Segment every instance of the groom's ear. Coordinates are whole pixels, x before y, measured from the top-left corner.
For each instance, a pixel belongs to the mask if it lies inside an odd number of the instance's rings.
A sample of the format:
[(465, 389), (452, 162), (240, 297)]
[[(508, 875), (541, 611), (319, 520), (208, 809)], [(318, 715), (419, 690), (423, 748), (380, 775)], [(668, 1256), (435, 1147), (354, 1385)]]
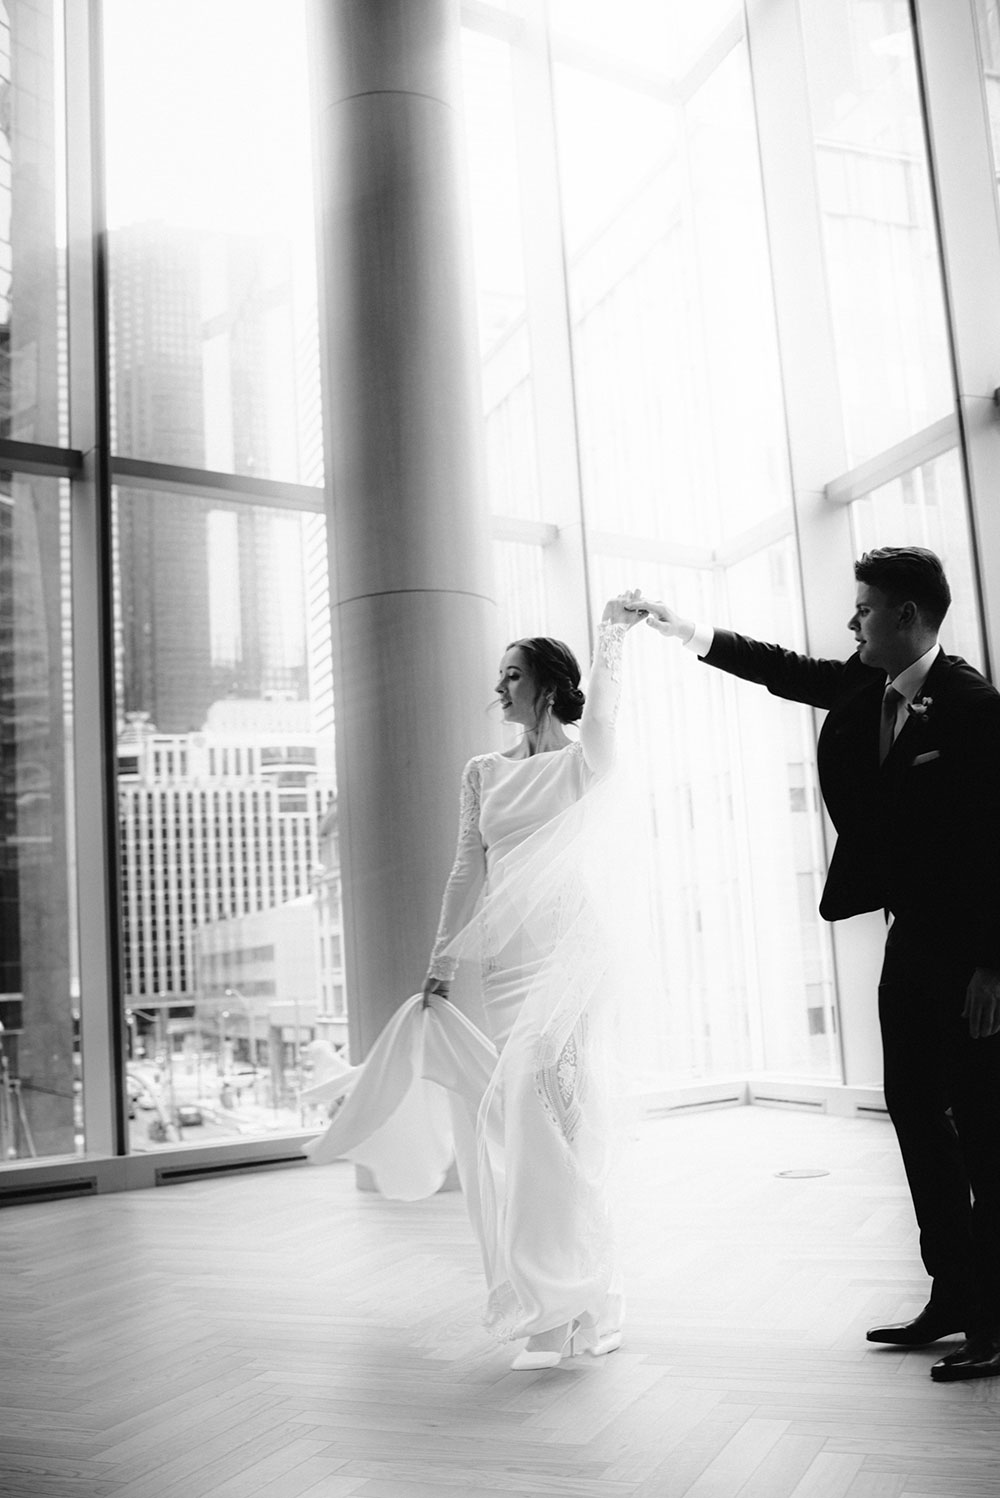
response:
[(913, 627), (919, 621), (919, 612), (915, 603), (911, 600), (907, 600), (899, 605), (899, 623), (902, 628), (908, 629)]

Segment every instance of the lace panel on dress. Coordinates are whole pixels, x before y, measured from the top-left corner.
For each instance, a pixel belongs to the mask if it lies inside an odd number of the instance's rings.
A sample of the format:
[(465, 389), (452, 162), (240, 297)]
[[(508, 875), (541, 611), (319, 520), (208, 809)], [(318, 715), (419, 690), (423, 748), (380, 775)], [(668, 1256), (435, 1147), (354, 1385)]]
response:
[(601, 620), (598, 633), (598, 649), (601, 661), (608, 670), (612, 680), (616, 685), (620, 685), (624, 641), (627, 631), (627, 625)]
[[(469, 846), (480, 842), (481, 782), (481, 767), (484, 755), (470, 761), (462, 781), (460, 792), (458, 840), (456, 858), (445, 887), (442, 905), (446, 910), (451, 902), (449, 897), (458, 898), (460, 887), (468, 876), (463, 853)], [(458, 971), (458, 958), (442, 955), (455, 932), (444, 929), (443, 922), (432, 951), (428, 971), (429, 977), (451, 982)]]
[(586, 1020), (582, 1019), (553, 1060), (546, 1060), (540, 1053), (535, 1072), (535, 1090), (547, 1114), (568, 1143), (572, 1144), (580, 1125), (585, 1098), (583, 1060)]

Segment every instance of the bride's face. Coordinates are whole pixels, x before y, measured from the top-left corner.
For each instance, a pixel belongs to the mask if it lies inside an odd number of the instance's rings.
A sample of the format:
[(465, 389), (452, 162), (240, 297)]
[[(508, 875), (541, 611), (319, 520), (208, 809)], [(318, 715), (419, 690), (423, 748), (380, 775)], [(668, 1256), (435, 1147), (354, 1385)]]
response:
[(537, 715), (535, 702), (536, 686), (524, 655), (517, 646), (506, 652), (500, 664), (498, 684), (496, 688), (501, 704), (504, 722), (520, 724), (530, 729), (535, 726)]

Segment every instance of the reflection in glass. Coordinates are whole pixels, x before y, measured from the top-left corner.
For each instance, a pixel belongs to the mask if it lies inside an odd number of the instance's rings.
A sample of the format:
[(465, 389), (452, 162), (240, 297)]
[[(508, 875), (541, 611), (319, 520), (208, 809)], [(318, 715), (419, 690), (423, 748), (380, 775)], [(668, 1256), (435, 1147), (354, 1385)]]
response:
[(294, 1127), (310, 1120), (298, 1095), (317, 1058), (346, 1044), (333, 751), (329, 607), (322, 581), (326, 574), (325, 529), (319, 516), (160, 492), (119, 490), (116, 495), (116, 621), (119, 667), (118, 770), (125, 1000), (129, 1034), (128, 1080), (133, 1148)]
[(954, 407), (936, 232), (933, 217), (909, 4), (902, 0), (873, 6), (864, 0), (804, 0), (801, 11), (815, 143), (817, 180), (825, 246), (831, 321), (841, 388), (842, 416), (849, 468), (935, 422)]
[(81, 1147), (80, 1073), (71, 915), (74, 888), (70, 875), (68, 748), (71, 733), (68, 500), (64, 486), (54, 480), (4, 477), (0, 481), (0, 1160), (76, 1153)]
[(112, 434), (116, 451), (127, 456), (256, 476), (315, 482), (321, 475), (321, 439), (306, 417), (318, 399), (317, 330), (303, 4), (288, 3), (276, 28), (272, 8), (257, 0), (169, 0), (109, 0), (104, 9), (110, 303), (113, 371)]
[(65, 438), (65, 390), (59, 358), (65, 335), (64, 185), (59, 171), (63, 120), (61, 7), (48, 0), (9, 0), (0, 10), (0, 88), (4, 101), (0, 125), (0, 435), (24, 441), (55, 443)]

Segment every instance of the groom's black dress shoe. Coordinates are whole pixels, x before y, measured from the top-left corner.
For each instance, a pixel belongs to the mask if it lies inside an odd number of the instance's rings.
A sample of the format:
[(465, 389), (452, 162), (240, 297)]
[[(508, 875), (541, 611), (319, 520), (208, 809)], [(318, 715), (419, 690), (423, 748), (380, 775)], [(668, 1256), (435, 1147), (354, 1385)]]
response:
[(873, 1328), (867, 1332), (867, 1341), (907, 1347), (923, 1346), (950, 1335), (965, 1335), (963, 1316), (941, 1310), (929, 1303), (912, 1322)]
[(1000, 1331), (970, 1337), (961, 1347), (934, 1363), (931, 1368), (931, 1377), (936, 1381), (952, 1381), (996, 1376), (1000, 1376)]

